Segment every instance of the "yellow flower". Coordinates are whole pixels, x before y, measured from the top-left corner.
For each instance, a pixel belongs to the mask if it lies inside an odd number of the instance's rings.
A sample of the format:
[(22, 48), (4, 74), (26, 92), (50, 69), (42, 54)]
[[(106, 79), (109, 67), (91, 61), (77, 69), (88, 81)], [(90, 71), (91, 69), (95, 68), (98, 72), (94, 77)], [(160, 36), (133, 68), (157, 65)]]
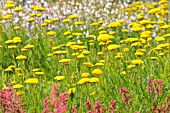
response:
[(50, 19), (54, 22), (58, 20), (58, 18), (52, 18)]
[(44, 20), (44, 23), (48, 23), (46, 24), (52, 23), (52, 20), (48, 19)]
[(94, 69), (92, 72), (92, 74), (97, 75), (101, 75), (103, 73), (102, 70), (98, 69)]
[(154, 39), (158, 42), (163, 41), (165, 41), (165, 38), (161, 37), (157, 37)]
[(68, 94), (75, 93), (76, 89), (77, 88), (71, 88), (68, 90)]
[(103, 63), (105, 62), (105, 60), (101, 60), (98, 62)]
[(108, 46), (107, 49), (109, 50), (113, 50), (121, 48), (121, 46), (120, 45), (112, 44)]
[(132, 31), (139, 32), (137, 31), (142, 31), (142, 27), (134, 27), (133, 26)]
[(105, 21), (101, 20), (97, 22), (100, 24), (103, 24), (104, 22)]
[(27, 57), (23, 55), (20, 55), (15, 58), (18, 60), (25, 60)]
[(157, 60), (159, 58), (155, 57), (150, 57), (151, 60)]
[(71, 19), (75, 19), (79, 17), (76, 15), (70, 15), (69, 18)]
[(3, 8), (5, 9), (9, 9), (15, 7), (15, 4), (8, 4)]
[(28, 21), (29, 22), (35, 21), (35, 19), (33, 18), (29, 18)]
[(38, 17), (41, 17), (42, 15), (43, 14), (39, 13), (35, 15)]
[(104, 66), (104, 64), (102, 63), (96, 63), (95, 66)]
[(135, 55), (138, 56), (143, 56), (145, 54), (142, 52), (136, 52)]
[(7, 68), (3, 71), (8, 72), (12, 71), (12, 68)]
[(47, 24), (49, 23), (44, 23), (40, 25), (43, 27), (49, 25)]
[(65, 37), (66, 36), (70, 34), (72, 32), (68, 31), (65, 31), (67, 32), (64, 32)]
[(88, 62), (85, 62), (82, 64), (88, 67), (93, 67), (94, 65), (92, 63)]
[(132, 64), (135, 65), (143, 65), (144, 63), (144, 61), (140, 60), (132, 60)]
[(13, 86), (14, 89), (18, 89), (23, 88), (23, 85), (17, 84)]
[(128, 65), (127, 68), (130, 69), (136, 66), (134, 65)]
[(14, 42), (13, 40), (9, 40), (5, 41), (5, 44), (10, 44)]
[(60, 81), (64, 79), (66, 77), (64, 76), (57, 76), (55, 77), (54, 78), (54, 79)]
[(18, 47), (15, 45), (11, 45), (7, 47), (9, 48), (7, 49), (14, 49)]
[(95, 83), (99, 82), (99, 78), (95, 77), (90, 78), (90, 81), (88, 82)]
[(58, 62), (60, 63), (65, 64), (70, 64), (71, 60), (72, 59), (62, 59)]
[(23, 48), (20, 50), (23, 52), (27, 51), (27, 49)]
[(79, 80), (78, 84), (82, 85), (83, 84), (90, 82), (90, 78), (83, 78)]
[(72, 21), (69, 19), (65, 19), (61, 21), (64, 23), (68, 23)]
[(24, 92), (22, 91), (20, 91), (15, 93), (19, 96), (20, 96), (24, 94)]
[(73, 24), (77, 25), (84, 25), (84, 22), (78, 21)]
[(47, 35), (51, 36), (56, 35), (56, 32), (52, 31), (48, 31), (50, 32), (47, 32)]
[(97, 29), (99, 30), (103, 30), (105, 28), (102, 26)]
[(81, 77), (86, 78), (90, 75), (90, 74), (86, 72), (87, 73), (83, 73), (82, 72)]
[(85, 56), (86, 55), (90, 54), (90, 51), (85, 50), (82, 52)]
[(89, 25), (93, 26), (98, 26), (99, 23), (97, 22), (95, 22)]
[(111, 28), (115, 28), (121, 26), (122, 26), (122, 24), (118, 22), (112, 22), (106, 27)]
[(98, 52), (97, 55), (102, 55), (104, 53), (102, 52)]
[(129, 51), (129, 48), (124, 48), (123, 50), (125, 53)]
[(76, 57), (79, 59), (86, 57), (83, 55), (85, 54), (80, 54)]
[(38, 75), (44, 75), (46, 73), (42, 72), (36, 72), (33, 74)]
[(100, 34), (97, 38), (98, 41), (101, 42), (105, 42), (111, 39), (112, 38), (111, 35), (107, 34)]
[(20, 7), (17, 7), (13, 10), (16, 12), (17, 12), (24, 10)]
[(126, 75), (126, 71), (124, 71), (120, 74), (125, 75)]
[(16, 68), (15, 71), (19, 71), (23, 69), (21, 68)]
[(23, 48), (25, 49), (29, 49), (34, 48), (34, 45), (27, 45)]
[(38, 84), (38, 82), (39, 82), (37, 78), (30, 78), (26, 80), (25, 83), (28, 84)]
[(17, 30), (21, 28), (20, 26), (16, 26), (15, 25), (14, 30)]
[(54, 54), (50, 53), (46, 55), (49, 57), (54, 56), (52, 55)]

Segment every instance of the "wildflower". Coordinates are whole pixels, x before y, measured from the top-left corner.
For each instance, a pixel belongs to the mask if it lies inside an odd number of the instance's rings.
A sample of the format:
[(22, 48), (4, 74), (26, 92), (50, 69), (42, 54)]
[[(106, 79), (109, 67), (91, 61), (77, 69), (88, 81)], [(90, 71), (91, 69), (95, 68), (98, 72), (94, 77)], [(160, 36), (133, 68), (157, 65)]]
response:
[(19, 71), (23, 69), (21, 68), (16, 68), (15, 71)]
[(104, 64), (99, 62), (100, 63), (96, 63), (95, 66), (104, 66)]
[(95, 77), (90, 78), (90, 81), (88, 82), (95, 83), (99, 82), (99, 78)]
[(24, 92), (23, 91), (19, 91), (15, 93), (19, 96), (20, 96), (24, 94)]
[(126, 71), (124, 71), (120, 74), (125, 75), (126, 75)]
[(85, 54), (80, 54), (76, 57), (79, 59), (86, 57), (83, 55)]
[(157, 60), (159, 58), (155, 57), (150, 57), (151, 60)]
[(86, 72), (87, 73), (83, 73), (82, 72), (81, 77), (86, 78), (90, 75), (90, 74)]
[(158, 42), (163, 41), (165, 41), (165, 38), (161, 37), (157, 37), (154, 39)]
[(68, 94), (75, 93), (76, 89), (77, 88), (71, 88), (68, 90)]
[(17, 12), (24, 10), (20, 7), (17, 7), (13, 10), (16, 12)]
[(106, 27), (111, 28), (115, 28), (121, 26), (122, 26), (122, 24), (118, 22), (112, 22)]
[(129, 48), (124, 48), (123, 50), (125, 53), (129, 51)]
[(49, 57), (54, 56), (52, 55), (54, 54), (50, 53), (46, 55)]
[(5, 44), (10, 44), (14, 42), (13, 40), (9, 40), (5, 41)]
[(86, 82), (90, 82), (90, 78), (83, 78), (79, 80), (78, 84), (82, 85), (83, 84), (88, 83)]
[(28, 84), (38, 84), (38, 82), (39, 82), (37, 78), (30, 78), (26, 80), (25, 83)]
[(13, 86), (14, 89), (18, 89), (23, 88), (23, 85), (17, 84)]
[(73, 24), (77, 25), (84, 25), (84, 22), (78, 21)]
[(23, 48), (25, 49), (29, 49), (34, 48), (34, 45), (27, 45)]
[(121, 46), (119, 45), (112, 44), (107, 47), (108, 50), (113, 50), (121, 48)]
[(29, 22), (35, 21), (35, 19), (33, 18), (29, 18), (28, 21)]
[(82, 64), (88, 67), (93, 67), (94, 65), (92, 63), (88, 62), (85, 62)]
[(15, 58), (18, 60), (25, 60), (27, 57), (23, 55), (20, 55)]
[(64, 76), (57, 76), (55, 77), (54, 78), (54, 79), (60, 81), (64, 79), (66, 77)]
[(90, 51), (85, 50), (81, 53), (85, 55), (86, 55), (90, 54)]
[(141, 60), (132, 60), (132, 64), (135, 65), (143, 65), (145, 63)]
[(70, 34), (72, 32), (68, 31), (65, 31), (67, 32), (64, 32), (65, 37), (66, 36)]
[(51, 36), (56, 35), (56, 32), (52, 31), (48, 31), (50, 32), (47, 32), (47, 35)]
[(14, 49), (18, 47), (15, 45), (11, 45), (7, 47), (9, 48), (7, 49)]
[(58, 20), (58, 18), (52, 18), (50, 19), (54, 22)]
[(70, 64), (71, 60), (72, 59), (62, 59), (58, 62), (60, 63), (65, 64)]
[(105, 42), (112, 38), (109, 34), (100, 34), (97, 38), (98, 41), (101, 42)]
[(102, 70), (98, 69), (96, 69), (92, 71), (92, 74), (97, 75), (101, 75), (103, 73)]
[(136, 52), (135, 55), (138, 56), (143, 56), (145, 54), (141, 52)]
[(61, 21), (64, 23), (68, 23), (72, 21), (69, 19), (65, 19)]
[(15, 25), (14, 30), (18, 30), (22, 27), (19, 26), (16, 26)]
[(38, 75), (44, 75), (46, 73), (42, 72), (36, 72), (33, 74)]
[(76, 15), (70, 15), (69, 18), (71, 19), (75, 19), (79, 17)]
[(93, 26), (98, 26), (99, 23), (97, 22), (95, 22), (89, 25)]

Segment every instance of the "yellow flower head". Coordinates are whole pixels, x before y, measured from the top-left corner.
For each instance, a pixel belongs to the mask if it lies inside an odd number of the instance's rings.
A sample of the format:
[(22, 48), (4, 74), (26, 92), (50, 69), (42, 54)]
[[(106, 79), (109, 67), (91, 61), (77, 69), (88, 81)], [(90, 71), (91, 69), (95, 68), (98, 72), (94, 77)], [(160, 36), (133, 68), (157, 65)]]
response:
[(143, 65), (144, 63), (144, 61), (140, 60), (132, 60), (132, 64), (135, 65)]
[(20, 7), (17, 7), (13, 10), (16, 12), (17, 12), (24, 10)]
[(64, 79), (66, 77), (64, 76), (57, 76), (55, 77), (54, 78), (54, 79), (60, 81)]
[(69, 18), (71, 19), (75, 19), (79, 17), (76, 15), (70, 15)]
[(25, 83), (28, 84), (38, 84), (38, 82), (39, 82), (37, 78), (30, 78), (26, 80)]
[(56, 35), (56, 32), (52, 31), (48, 31), (50, 32), (47, 32), (47, 35), (51, 36)]
[(18, 89), (23, 88), (23, 85), (17, 84), (13, 86), (14, 89)]
[(27, 57), (23, 55), (20, 55), (15, 58), (18, 60), (25, 60)]
[(82, 72), (81, 77), (86, 78), (90, 75), (90, 74), (86, 72), (87, 73), (83, 73)]
[(101, 75), (103, 73), (102, 70), (98, 69), (94, 69), (92, 72), (92, 74), (97, 75)]
[(99, 82), (99, 78), (95, 77), (91, 77), (93, 78), (90, 78), (90, 82), (92, 83), (96, 83)]

